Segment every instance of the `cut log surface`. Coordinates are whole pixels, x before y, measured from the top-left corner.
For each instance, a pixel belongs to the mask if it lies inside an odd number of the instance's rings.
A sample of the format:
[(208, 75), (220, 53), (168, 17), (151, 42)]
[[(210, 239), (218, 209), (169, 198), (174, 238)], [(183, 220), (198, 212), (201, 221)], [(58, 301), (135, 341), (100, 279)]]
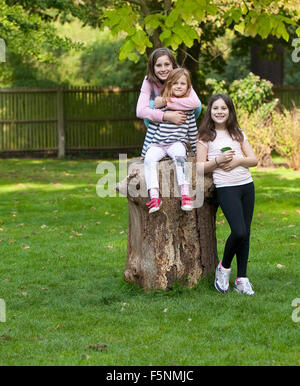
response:
[[(159, 162), (158, 167), (160, 179), (160, 196), (162, 200), (162, 205), (159, 211), (149, 214), (146, 204), (149, 200), (146, 189), (143, 168), (143, 161), (134, 158), (128, 165), (128, 176), (117, 185), (117, 190), (128, 198), (129, 220), (126, 269), (124, 274), (125, 280), (137, 284), (146, 289), (166, 289), (171, 287), (176, 281), (191, 287), (197, 284), (201, 277), (214, 271), (217, 264), (216, 230), (215, 225), (217, 207), (215, 197), (215, 190), (211, 176), (203, 176), (193, 173), (191, 189), (196, 190), (201, 184), (203, 192), (203, 205), (199, 205), (194, 201), (196, 208), (188, 213), (180, 209), (180, 196), (175, 176), (173, 162), (169, 159), (165, 159)], [(195, 157), (189, 157), (188, 162), (195, 167)], [(166, 197), (168, 189), (170, 194)]]

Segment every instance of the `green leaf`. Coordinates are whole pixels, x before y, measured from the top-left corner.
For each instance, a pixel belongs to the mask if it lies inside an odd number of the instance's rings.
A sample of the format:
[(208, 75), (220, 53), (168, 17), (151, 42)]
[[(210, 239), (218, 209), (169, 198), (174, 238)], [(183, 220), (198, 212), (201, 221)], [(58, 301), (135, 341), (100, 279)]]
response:
[(130, 37), (127, 37), (124, 42), (122, 46), (121, 47), (119, 57), (120, 61), (122, 61), (126, 59), (131, 51), (133, 51), (135, 47), (133, 42)]
[(163, 19), (163, 15), (157, 14), (153, 15), (148, 15), (144, 20), (144, 24), (146, 27), (150, 27), (152, 29), (156, 29), (163, 24), (162, 22), (164, 18)]
[(284, 40), (288, 41), (289, 39), (289, 35), (287, 31), (283, 22), (279, 21), (275, 34), (276, 34), (276, 37), (281, 38), (281, 36)]
[(234, 28), (235, 30), (242, 34), (244, 34), (245, 28), (245, 24), (243, 21), (242, 23), (235, 25)]
[(165, 29), (160, 35), (159, 37), (162, 42), (171, 37), (172, 34), (170, 30), (169, 29)]
[(168, 27), (171, 27), (177, 22), (180, 15), (178, 9), (177, 10), (176, 8), (172, 10), (166, 19), (165, 25)]

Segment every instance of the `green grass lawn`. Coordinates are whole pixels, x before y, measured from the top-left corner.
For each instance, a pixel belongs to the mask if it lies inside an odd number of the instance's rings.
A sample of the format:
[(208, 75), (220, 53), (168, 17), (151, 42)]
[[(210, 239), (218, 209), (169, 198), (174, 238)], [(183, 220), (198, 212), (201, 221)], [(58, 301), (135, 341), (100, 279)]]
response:
[[(255, 298), (231, 292), (223, 296), (214, 289), (213, 276), (202, 279), (195, 289), (187, 289), (177, 285), (169, 291), (145, 291), (124, 281), (123, 276), (126, 260), (128, 214), (126, 197), (99, 199), (95, 188), (100, 175), (95, 174), (98, 161), (76, 160), (61, 161), (53, 160), (11, 160), (0, 160), (0, 298), (6, 302), (6, 322), (0, 323), (0, 365), (263, 365), (300, 365), (300, 322), (292, 321), (292, 300), (300, 297), (299, 227), (300, 221), (300, 172), (279, 168), (271, 170), (252, 170), (256, 189), (256, 204), (252, 229), (248, 274), (256, 292)], [(218, 251), (220, 256), (229, 230), (223, 215), (218, 211), (217, 222)], [(232, 287), (236, 272), (235, 259), (231, 280)]]

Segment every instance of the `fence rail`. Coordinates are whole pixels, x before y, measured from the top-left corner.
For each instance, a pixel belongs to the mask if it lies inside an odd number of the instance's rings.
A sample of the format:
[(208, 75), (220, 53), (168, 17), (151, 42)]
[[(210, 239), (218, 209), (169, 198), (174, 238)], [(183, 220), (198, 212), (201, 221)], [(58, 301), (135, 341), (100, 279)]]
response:
[[(82, 152), (102, 150), (140, 149), (145, 135), (145, 128), (143, 122), (137, 119), (135, 112), (139, 91), (130, 89), (104, 89), (93, 87), (84, 87), (78, 88), (74, 87), (67, 89), (62, 88), (44, 89), (14, 88), (10, 89), (0, 89), (0, 153), (29, 152), (52, 152), (61, 157), (70, 152)], [(300, 88), (278, 88), (274, 89), (274, 96), (279, 98), (282, 104), (289, 108), (294, 104), (300, 107)]]
[(130, 149), (141, 147), (145, 134), (145, 129), (142, 121), (137, 119), (135, 111), (139, 91), (130, 89), (104, 89), (83, 87), (85, 88), (57, 89), (0, 89), (0, 152), (24, 152), (49, 151), (56, 152), (60, 158), (69, 152), (95, 150)]

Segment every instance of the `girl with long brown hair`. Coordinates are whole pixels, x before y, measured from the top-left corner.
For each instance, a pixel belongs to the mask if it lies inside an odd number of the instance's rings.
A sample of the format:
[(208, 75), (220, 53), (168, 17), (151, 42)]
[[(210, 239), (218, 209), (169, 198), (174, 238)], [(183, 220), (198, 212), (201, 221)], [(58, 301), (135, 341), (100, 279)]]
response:
[(257, 166), (257, 158), (249, 143), (245, 134), (239, 127), (233, 102), (227, 94), (216, 94), (210, 98), (205, 116), (200, 126), (197, 147), (197, 162), (204, 163), (204, 173), (212, 172), (214, 183), (216, 187), (218, 202), (231, 228), (231, 233), (226, 242), (222, 259), (216, 268), (215, 287), (221, 293), (228, 293), (232, 259), (236, 256), (237, 262), (237, 278), (233, 287), (237, 292), (254, 295), (253, 288), (247, 276), (247, 268), (249, 249), (250, 230), (254, 207), (254, 184), (248, 167)]

